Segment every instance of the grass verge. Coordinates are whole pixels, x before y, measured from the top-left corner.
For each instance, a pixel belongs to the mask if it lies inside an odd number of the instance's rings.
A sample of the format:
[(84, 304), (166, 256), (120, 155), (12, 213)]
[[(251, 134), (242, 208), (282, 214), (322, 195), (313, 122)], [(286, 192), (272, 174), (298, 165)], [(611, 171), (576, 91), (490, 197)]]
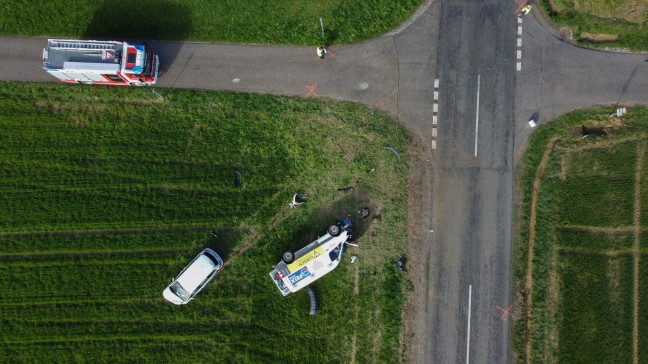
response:
[[(199, 41), (216, 42), (314, 45), (321, 42), (352, 43), (372, 38), (393, 29), (413, 14), (422, 1), (418, 0), (329, 0), (323, 1), (289, 0), (266, 1), (260, 0), (232, 1), (180, 0), (142, 0), (135, 2), (124, 0), (89, 1), (79, 0), (47, 0), (26, 2), (19, 0), (6, 0), (1, 4), (0, 35), (41, 36), (83, 38), (104, 38), (117, 39), (126, 38)], [(324, 19), (325, 36), (321, 34), (320, 16)]]
[[(349, 362), (354, 335), (358, 346), (357, 361), (398, 362), (398, 341), (400, 329), (401, 279), (392, 261), (406, 250), (408, 158), (409, 135), (384, 114), (357, 104), (259, 95), (166, 89), (160, 97), (142, 89), (49, 84), (0, 83), (0, 206), (0, 285), (7, 288), (0, 292), (0, 354), (18, 361), (97, 362), (219, 362)], [(286, 248), (305, 246), (334, 219), (345, 216), (356, 219), (358, 247), (348, 252), (359, 257), (354, 266), (346, 255), (338, 269), (314, 284), (322, 310), (311, 318), (306, 290), (283, 298), (267, 274)], [(189, 305), (178, 307), (164, 301), (160, 292), (197, 252), (208, 245), (226, 258), (226, 268)], [(287, 206), (296, 190), (307, 197), (309, 202), (291, 211)], [(370, 205), (374, 218), (361, 220), (357, 210)], [(404, 158), (401, 162), (383, 147), (395, 147)], [(359, 269), (358, 294), (354, 296), (354, 269)], [(356, 188), (351, 194), (337, 190), (350, 184)], [(234, 187), (235, 171), (241, 174), (241, 187)]]

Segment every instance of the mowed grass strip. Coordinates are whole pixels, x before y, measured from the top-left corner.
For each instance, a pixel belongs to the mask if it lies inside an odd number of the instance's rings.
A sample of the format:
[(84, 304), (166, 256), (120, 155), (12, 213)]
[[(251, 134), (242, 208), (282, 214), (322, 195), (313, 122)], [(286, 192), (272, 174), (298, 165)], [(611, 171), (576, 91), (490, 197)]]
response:
[[(350, 342), (354, 336), (363, 349), (357, 359), (397, 362), (402, 298), (401, 279), (393, 261), (406, 250), (409, 134), (385, 115), (361, 105), (270, 96), (166, 89), (157, 96), (144, 89), (81, 87), (53, 84), (0, 83), (0, 204), (0, 287), (0, 318), (5, 328), (0, 336), (0, 354), (21, 361), (97, 362), (166, 361), (218, 362), (224, 357), (233, 362), (347, 362), (351, 356)], [(359, 257), (354, 266), (346, 254), (339, 268), (314, 284), (321, 306), (318, 316), (308, 316), (310, 302), (305, 290), (283, 298), (267, 274), (286, 249), (300, 248), (325, 231), (328, 224), (347, 215), (357, 222), (355, 238), (361, 247), (348, 250)], [(190, 305), (178, 307), (163, 300), (162, 289), (204, 246), (214, 248), (227, 261), (224, 269)], [(308, 197), (307, 203), (292, 211), (287, 205), (296, 191)], [(360, 219), (358, 211), (368, 205), (376, 219)], [(393, 146), (404, 157), (400, 161), (383, 147)], [(354, 295), (354, 269), (359, 268), (358, 295)], [(242, 175), (240, 188), (233, 185), (236, 170)], [(350, 194), (337, 190), (350, 184), (356, 189)]]
[[(524, 192), (524, 208), (521, 212), (520, 244), (516, 248), (516, 276), (519, 282), (523, 282), (526, 254), (524, 249), (528, 236), (529, 206), (533, 179), (547, 144), (552, 137), (558, 140), (542, 182), (538, 197), (536, 226), (537, 231), (533, 265), (533, 306), (531, 310), (531, 357), (519, 360), (530, 362), (553, 362), (557, 361), (613, 363), (632, 360), (632, 292), (633, 282), (632, 263), (634, 188), (637, 143), (647, 143), (645, 133), (648, 126), (648, 109), (636, 108), (622, 120), (610, 120), (608, 108), (573, 111), (539, 128), (531, 137), (521, 171), (521, 187)], [(520, 323), (514, 329), (516, 350), (522, 354), (525, 346), (524, 324)], [(584, 125), (591, 130), (608, 130), (609, 135), (584, 138), (579, 133)], [(642, 205), (645, 198), (645, 176), (641, 183)], [(642, 218), (642, 231), (645, 227), (646, 220)], [(640, 270), (639, 276), (644, 278), (646, 273)], [(641, 300), (639, 310), (643, 319)], [(643, 282), (641, 277), (639, 287), (641, 291)], [(646, 252), (642, 244), (641, 253)]]
[[(328, 0), (324, 1), (290, 0), (265, 1), (261, 0), (231, 1), (184, 0), (140, 0), (136, 1), (118, 0), (91, 2), (80, 0), (55, 0), (28, 2), (17, 0), (6, 0), (0, 5), (3, 15), (0, 19), (0, 34), (7, 35), (116, 39), (130, 38), (203, 41), (213, 42), (315, 45), (322, 42), (351, 43), (375, 37), (395, 27), (412, 15), (422, 0)], [(324, 20), (325, 35), (321, 34), (320, 16)]]

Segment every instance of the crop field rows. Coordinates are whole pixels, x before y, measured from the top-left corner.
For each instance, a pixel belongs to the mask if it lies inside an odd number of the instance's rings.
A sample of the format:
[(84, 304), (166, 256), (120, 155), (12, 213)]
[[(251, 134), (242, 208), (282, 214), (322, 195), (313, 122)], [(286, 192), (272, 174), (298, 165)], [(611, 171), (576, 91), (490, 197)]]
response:
[[(401, 276), (393, 262), (406, 248), (406, 235), (394, 231), (407, 231), (407, 152), (409, 137), (403, 128), (378, 112), (356, 104), (230, 93), (166, 90), (156, 97), (146, 90), (38, 84), (0, 83), (0, 232), (0, 358), (16, 362), (349, 362), (354, 340), (357, 362), (394, 362), (398, 360), (402, 296)], [(354, 265), (346, 255), (337, 270), (314, 284), (321, 305), (318, 316), (308, 316), (310, 301), (304, 290), (283, 298), (267, 274), (286, 249), (299, 248), (324, 231), (329, 223), (346, 215), (357, 221), (359, 247), (349, 252), (360, 257)], [(214, 248), (225, 260), (225, 268), (189, 305), (176, 306), (162, 299), (162, 289), (204, 247)], [(308, 197), (308, 202), (294, 210), (287, 207), (296, 190)], [(361, 220), (357, 211), (367, 205), (378, 218)], [(382, 149), (385, 145), (400, 150), (403, 160)], [(348, 184), (356, 187), (352, 193), (337, 191)], [(234, 174), (239, 171), (242, 183), (235, 187)], [(353, 277), (358, 269), (357, 287)]]
[[(615, 136), (598, 138), (594, 141), (584, 141), (578, 136), (574, 137), (565, 132), (572, 123), (579, 124), (568, 116), (551, 130), (541, 130), (544, 135), (536, 135), (538, 145), (531, 147), (539, 155), (550, 135), (561, 137), (551, 151), (537, 195), (536, 231), (533, 262), (533, 299), (531, 309), (530, 353), (525, 362), (613, 363), (645, 361), (648, 357), (647, 336), (648, 310), (644, 310), (648, 301), (648, 264), (648, 159), (644, 156), (648, 148), (648, 139), (636, 130), (645, 124), (626, 126), (627, 130), (616, 130)], [(594, 111), (590, 111), (586, 119), (600, 120)], [(539, 156), (535, 160), (528, 170), (534, 173)], [(648, 121), (645, 114), (641, 114), (641, 120)]]

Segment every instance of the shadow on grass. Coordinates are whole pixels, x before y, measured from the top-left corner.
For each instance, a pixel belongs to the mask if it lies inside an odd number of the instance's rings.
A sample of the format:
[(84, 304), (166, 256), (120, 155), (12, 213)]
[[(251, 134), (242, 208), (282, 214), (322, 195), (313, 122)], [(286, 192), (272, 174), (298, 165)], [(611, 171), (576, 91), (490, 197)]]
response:
[[(329, 226), (346, 218), (350, 219), (352, 223), (352, 241), (357, 242), (364, 235), (373, 219), (379, 219), (380, 215), (375, 214), (376, 207), (371, 203), (369, 196), (363, 192), (356, 189), (351, 192), (338, 192), (344, 196), (330, 205), (320, 208), (313, 213), (308, 224), (303, 225), (294, 232), (287, 243), (285, 250), (297, 251), (326, 233)], [(369, 208), (370, 214), (368, 218), (361, 218), (361, 212), (364, 207)]]
[[(106, 0), (95, 13), (84, 34), (84, 39), (140, 41), (156, 39), (161, 40), (185, 40), (192, 29), (192, 19), (190, 10), (187, 6), (162, 0), (141, 0), (136, 2), (128, 0)], [(158, 43), (151, 45), (160, 57), (160, 74), (164, 73), (175, 59), (182, 46), (180, 42)]]
[(241, 229), (235, 228), (219, 228), (221, 229), (216, 229), (210, 233), (209, 239), (206, 246), (212, 249), (221, 256), (224, 262), (227, 262), (230, 258), (234, 249), (240, 242), (244, 235)]

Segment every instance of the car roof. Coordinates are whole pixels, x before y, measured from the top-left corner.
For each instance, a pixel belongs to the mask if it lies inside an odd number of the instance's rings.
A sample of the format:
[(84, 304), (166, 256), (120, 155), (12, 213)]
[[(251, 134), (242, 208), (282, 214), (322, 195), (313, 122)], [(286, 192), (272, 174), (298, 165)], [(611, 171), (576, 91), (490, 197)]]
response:
[(217, 267), (212, 260), (203, 253), (190, 264), (178, 278), (177, 280), (182, 286), (186, 290), (192, 295), (200, 285)]

